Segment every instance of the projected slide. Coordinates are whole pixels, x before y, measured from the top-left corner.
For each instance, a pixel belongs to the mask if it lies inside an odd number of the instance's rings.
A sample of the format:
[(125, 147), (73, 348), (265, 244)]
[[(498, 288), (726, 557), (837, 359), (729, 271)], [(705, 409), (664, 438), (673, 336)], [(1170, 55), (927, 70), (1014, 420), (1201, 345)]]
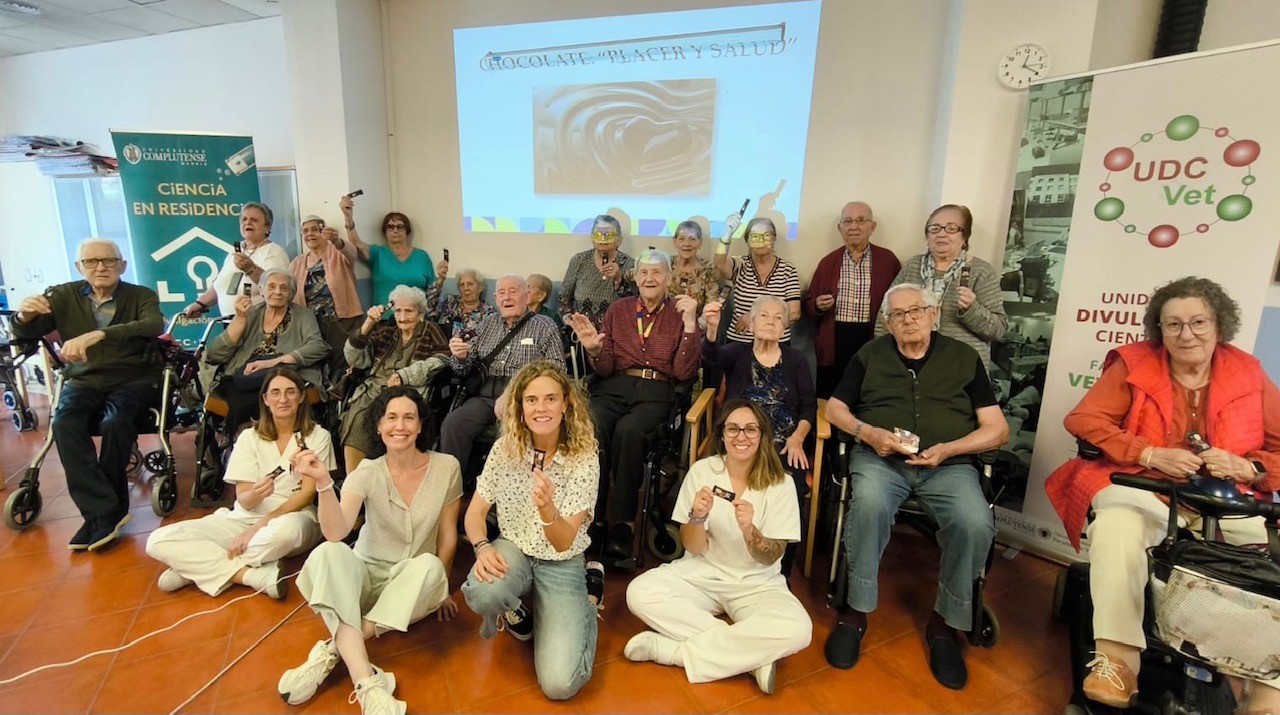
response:
[(821, 0), (454, 30), (464, 221), (465, 230), (563, 234), (589, 232), (593, 216), (615, 209), (631, 219), (632, 235), (670, 235), (678, 222), (692, 216), (711, 217), (713, 235), (722, 231), (721, 219), (751, 197), (749, 214), (769, 215), (787, 237), (794, 238), (804, 164)]

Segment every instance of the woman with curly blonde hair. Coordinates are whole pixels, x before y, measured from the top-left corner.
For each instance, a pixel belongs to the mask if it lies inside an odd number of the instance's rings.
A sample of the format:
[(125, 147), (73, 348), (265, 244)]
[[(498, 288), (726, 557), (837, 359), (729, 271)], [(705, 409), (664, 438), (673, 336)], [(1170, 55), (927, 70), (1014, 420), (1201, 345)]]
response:
[[(513, 377), (507, 391), (512, 401), (504, 414), (501, 435), (488, 457), (465, 517), (466, 534), (475, 551), (476, 563), (461, 590), (469, 607), (482, 617), (481, 636), (487, 639), (503, 628), (522, 642), (534, 638), (535, 673), (546, 697), (558, 700), (570, 698), (591, 678), (597, 639), (596, 608), (589, 602), (583, 555), (589, 543), (587, 531), (596, 501), (600, 469), (588, 398), (582, 386), (568, 376), (560, 365), (546, 360), (529, 363)], [(490, 542), (487, 537), (486, 516), (496, 504), (501, 537)], [(530, 610), (521, 600), (530, 591), (533, 599)]]

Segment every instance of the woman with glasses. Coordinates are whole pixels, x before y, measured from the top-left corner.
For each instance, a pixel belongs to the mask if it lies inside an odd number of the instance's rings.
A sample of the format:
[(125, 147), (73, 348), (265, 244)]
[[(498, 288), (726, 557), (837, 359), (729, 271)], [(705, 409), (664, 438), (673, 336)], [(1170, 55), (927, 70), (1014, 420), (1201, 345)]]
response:
[(297, 371), (307, 383), (318, 388), (323, 385), (321, 366), (329, 356), (330, 350), (310, 309), (292, 303), (298, 289), (294, 278), (287, 270), (271, 268), (261, 273), (260, 290), (266, 301), (253, 306), (249, 297), (243, 296), (236, 300), (234, 318), (223, 332), (210, 342), (205, 358), (207, 364), (223, 366), (223, 373), (212, 391), (226, 401), (226, 423), (230, 434), (254, 415), (259, 392), (269, 369), (285, 364)]
[[(382, 221), (381, 228), (387, 246), (366, 243), (362, 240), (355, 224), (353, 199), (349, 196), (343, 196), (338, 203), (344, 216), (347, 240), (354, 245), (358, 256), (369, 264), (373, 283), (372, 301), (375, 306), (387, 304), (390, 291), (400, 284), (415, 287), (426, 291), (435, 286), (437, 270), (427, 252), (412, 245), (412, 224), (406, 215), (398, 211), (387, 212)], [(448, 263), (442, 261), (439, 268), (441, 273), (447, 273)]]
[[(1088, 538), (1095, 652), (1082, 688), (1089, 698), (1116, 708), (1127, 708), (1136, 696), (1141, 652), (1146, 644), (1143, 623), (1148, 549), (1166, 537), (1168, 505), (1153, 493), (1110, 483), (1112, 472), (1154, 472), (1176, 482), (1207, 476), (1266, 491), (1280, 490), (1280, 393), (1254, 357), (1230, 344), (1240, 328), (1239, 307), (1220, 285), (1204, 278), (1186, 277), (1161, 286), (1151, 295), (1143, 320), (1147, 340), (1116, 348), (1107, 355), (1101, 376), (1064, 421), (1067, 431), (1102, 450), (1101, 459), (1074, 458), (1055, 471), (1045, 483), (1046, 492), (1062, 520), (1071, 544), (1078, 549), (1082, 527)], [(1267, 534), (1261, 518), (1220, 520), (1219, 527), (1227, 542), (1239, 544), (1267, 543)], [(1253, 688), (1245, 713), (1280, 712), (1279, 678)]]
[(749, 328), (748, 311), (756, 299), (763, 295), (771, 295), (784, 301), (787, 307), (787, 322), (781, 338), (782, 344), (789, 344), (791, 333), (790, 325), (799, 319), (801, 308), (801, 293), (798, 273), (794, 265), (776, 255), (774, 249), (777, 233), (775, 224), (770, 218), (757, 217), (747, 223), (745, 237), (749, 250), (748, 255), (738, 258), (728, 256), (729, 244), (741, 220), (736, 213), (726, 218), (726, 230), (716, 249), (714, 264), (720, 278), (732, 281), (733, 311), (726, 335), (730, 342), (750, 343), (752, 339)]
[(248, 295), (256, 305), (265, 298), (259, 290), (263, 273), (269, 269), (287, 269), (291, 260), (283, 247), (270, 241), (274, 213), (267, 205), (257, 202), (247, 202), (242, 205), (239, 220), (241, 241), (237, 242), (235, 250), (227, 255), (217, 275), (206, 290), (184, 309), (184, 315), (191, 319), (217, 305), (222, 316), (233, 314), (235, 305), (241, 296)]
[(159, 575), (157, 588), (169, 593), (194, 583), (201, 591), (215, 597), (233, 584), (243, 584), (280, 600), (287, 589), (281, 578), (280, 560), (310, 550), (321, 538), (313, 500), (317, 490), (313, 478), (293, 471), (290, 459), (304, 448), (312, 451), (326, 470), (336, 469), (329, 432), (313, 423), (305, 403), (305, 384), (300, 374), (289, 368), (272, 368), (259, 393), (259, 418), (253, 428), (242, 431), (233, 448), (223, 480), (235, 486), (236, 498), (231, 509), (223, 507), (203, 518), (184, 521), (157, 528), (147, 540), (146, 552), (169, 567)]
[(672, 276), (669, 292), (671, 296), (688, 295), (696, 298), (699, 314), (708, 302), (720, 300), (719, 276), (714, 266), (699, 255), (703, 240), (703, 232), (700, 224), (692, 220), (686, 220), (679, 224), (673, 237)]
[[(998, 274), (991, 264), (980, 258), (968, 254), (969, 240), (972, 230), (972, 215), (967, 207), (948, 204), (935, 209), (926, 222), (925, 233), (927, 251), (908, 259), (892, 284), (913, 283), (922, 285), (934, 294), (940, 306), (937, 327), (939, 333), (966, 343), (976, 350), (990, 373), (990, 344), (1003, 336), (1009, 324), (1003, 305)], [(886, 334), (887, 328), (882, 323), (876, 326), (876, 336)]]
[(621, 223), (613, 216), (605, 214), (596, 216), (591, 235), (593, 248), (574, 255), (569, 262), (560, 290), (558, 309), (564, 323), (574, 313), (585, 314), (598, 328), (608, 308), (616, 299), (634, 293), (635, 260), (618, 249), (622, 238)]
[(809, 646), (813, 623), (798, 599), (789, 591), (778, 565), (786, 545), (800, 540), (800, 520), (796, 494), (774, 449), (768, 415), (757, 405), (740, 399), (727, 402), (716, 424), (717, 454), (694, 463), (686, 474), (672, 517), (678, 522), (685, 553), (681, 559), (636, 576), (627, 588), (627, 607), (651, 628), (629, 639), (623, 653), (631, 661), (648, 661), (683, 667), (690, 683), (703, 683), (750, 672), (761, 690), (770, 695), (775, 689), (777, 661)]

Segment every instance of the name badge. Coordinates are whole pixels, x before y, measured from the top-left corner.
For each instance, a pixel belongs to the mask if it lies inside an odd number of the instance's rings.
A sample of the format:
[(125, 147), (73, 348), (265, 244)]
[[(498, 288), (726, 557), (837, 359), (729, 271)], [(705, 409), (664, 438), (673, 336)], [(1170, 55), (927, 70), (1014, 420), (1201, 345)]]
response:
[(527, 337), (520, 340), (520, 345), (533, 345), (534, 343), (533, 338)]

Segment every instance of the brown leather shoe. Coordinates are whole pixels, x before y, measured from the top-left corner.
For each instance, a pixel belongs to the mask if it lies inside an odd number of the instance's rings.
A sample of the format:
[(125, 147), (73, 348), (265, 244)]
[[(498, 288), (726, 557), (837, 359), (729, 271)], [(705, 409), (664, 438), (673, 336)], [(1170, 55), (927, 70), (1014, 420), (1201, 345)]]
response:
[(1095, 657), (1086, 665), (1091, 669), (1083, 682), (1083, 690), (1088, 699), (1116, 708), (1129, 708), (1137, 696), (1137, 675), (1122, 661), (1112, 660), (1105, 654), (1094, 650)]

